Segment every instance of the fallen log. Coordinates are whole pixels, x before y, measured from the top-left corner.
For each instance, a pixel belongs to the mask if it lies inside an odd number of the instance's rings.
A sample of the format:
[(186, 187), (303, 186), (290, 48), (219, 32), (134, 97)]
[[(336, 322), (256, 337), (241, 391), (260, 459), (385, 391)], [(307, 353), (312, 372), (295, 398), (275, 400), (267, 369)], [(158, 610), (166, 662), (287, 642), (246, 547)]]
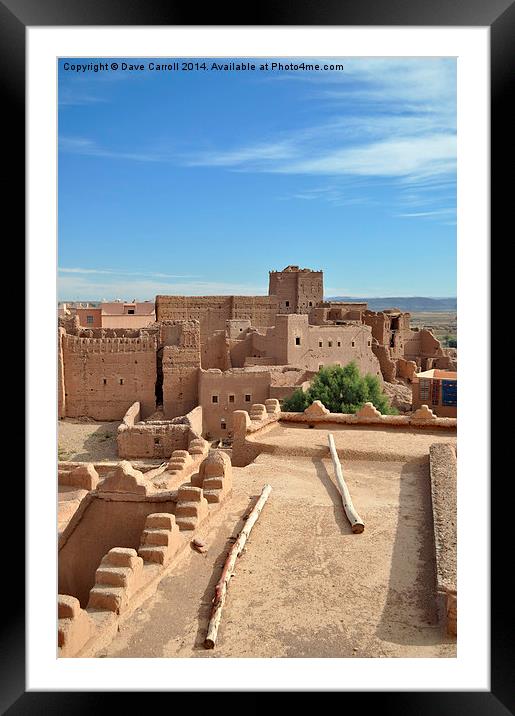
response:
[(219, 580), (215, 588), (215, 594), (213, 600), (213, 604), (206, 638), (203, 646), (207, 649), (213, 649), (216, 641), (223, 608), (225, 601), (229, 582), (234, 573), (234, 569), (237, 558), (243, 550), (248, 537), (264, 506), (272, 489), (271, 485), (266, 484), (263, 488), (260, 496), (254, 507), (248, 516), (244, 527), (239, 534), (236, 540), (229, 551)]
[(343, 477), (343, 473), (336, 449), (333, 436), (330, 432), (328, 435), (329, 447), (335, 471), (337, 481), (342, 499), (344, 509), (351, 526), (353, 533), (363, 533), (365, 524), (355, 509), (348, 489)]

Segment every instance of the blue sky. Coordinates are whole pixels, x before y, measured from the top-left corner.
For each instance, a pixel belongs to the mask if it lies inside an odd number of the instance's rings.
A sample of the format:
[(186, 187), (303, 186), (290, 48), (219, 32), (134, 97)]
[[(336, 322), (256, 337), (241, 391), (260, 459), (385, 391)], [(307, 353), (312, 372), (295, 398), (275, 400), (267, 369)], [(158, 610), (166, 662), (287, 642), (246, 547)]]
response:
[[(268, 271), (292, 264), (324, 270), (326, 295), (373, 296), (456, 296), (456, 62), (446, 58), (339, 58), (321, 59), (305, 58), (305, 62), (342, 63), (344, 71), (149, 71), (149, 59), (127, 60), (145, 65), (144, 71), (65, 72), (64, 63), (113, 62), (80, 58), (59, 61), (58, 278), (60, 300), (153, 299), (156, 294), (251, 294), (268, 292)], [(262, 58), (244, 62), (264, 63)]]

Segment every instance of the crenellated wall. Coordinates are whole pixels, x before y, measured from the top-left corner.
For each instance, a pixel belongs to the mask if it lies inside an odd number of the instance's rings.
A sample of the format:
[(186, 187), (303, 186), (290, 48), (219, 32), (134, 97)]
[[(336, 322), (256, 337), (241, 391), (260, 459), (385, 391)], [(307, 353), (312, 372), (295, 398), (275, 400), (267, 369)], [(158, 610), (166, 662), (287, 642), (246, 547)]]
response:
[(156, 340), (154, 336), (143, 336), (136, 338), (84, 338), (67, 334), (62, 337), (62, 353), (63, 357), (66, 416), (71, 417), (88, 416), (98, 420), (121, 420), (129, 407), (136, 399), (141, 405), (142, 416), (147, 416), (155, 410), (156, 354)]

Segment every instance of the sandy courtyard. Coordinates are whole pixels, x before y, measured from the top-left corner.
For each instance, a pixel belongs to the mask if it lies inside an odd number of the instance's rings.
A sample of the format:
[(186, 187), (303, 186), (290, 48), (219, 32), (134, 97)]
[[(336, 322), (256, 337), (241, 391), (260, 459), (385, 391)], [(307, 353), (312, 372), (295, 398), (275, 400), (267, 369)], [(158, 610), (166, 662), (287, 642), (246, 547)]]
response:
[(109, 422), (101, 422), (86, 418), (76, 419), (68, 418), (58, 421), (58, 456), (60, 461), (78, 461), (89, 462), (110, 461), (118, 459), (116, 438), (119, 421)]
[[(332, 464), (329, 458), (260, 455), (250, 467), (233, 469), (234, 481), (233, 494), (198, 532), (210, 549), (204, 556), (188, 548), (156, 591), (122, 626), (113, 642), (96, 656), (121, 657), (455, 657), (456, 646), (437, 623), (435, 600), (435, 570), (428, 465), (418, 457), (407, 462), (358, 460), (354, 462), (343, 460), (343, 468), (355, 505), (367, 525), (363, 534), (351, 533), (334, 480)], [(243, 525), (242, 518), (266, 482), (272, 484), (272, 493), (236, 566), (236, 575), (231, 581), (215, 650), (206, 651), (203, 647), (214, 589), (228, 549)]]

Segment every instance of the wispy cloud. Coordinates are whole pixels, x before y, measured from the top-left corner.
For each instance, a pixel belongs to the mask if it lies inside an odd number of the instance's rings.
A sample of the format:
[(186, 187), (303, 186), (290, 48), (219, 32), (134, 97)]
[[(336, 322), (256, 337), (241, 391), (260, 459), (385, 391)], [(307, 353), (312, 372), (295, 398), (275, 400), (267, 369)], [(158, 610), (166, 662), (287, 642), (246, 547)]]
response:
[(103, 276), (100, 280), (96, 280), (90, 275), (60, 273), (58, 277), (58, 290), (59, 300), (113, 300), (119, 298), (137, 298), (137, 300), (154, 300), (156, 295), (266, 295), (266, 288), (262, 286), (254, 286), (246, 284), (209, 281), (173, 281), (169, 279), (157, 280), (157, 275), (153, 278), (124, 278), (121, 274), (117, 276)]
[(170, 157), (156, 151), (139, 151), (137, 152), (108, 149), (100, 145), (92, 139), (84, 138), (63, 137), (59, 139), (59, 149), (64, 152), (89, 156), (116, 159), (121, 159), (140, 162), (163, 162), (170, 161)]
[(193, 275), (171, 274), (151, 272), (141, 272), (125, 271), (122, 269), (96, 268), (66, 267), (59, 267), (57, 272), (67, 274), (80, 274), (85, 275), (89, 274), (96, 275), (104, 275), (102, 274), (125, 276), (136, 276), (160, 278), (199, 278), (199, 275)]
[(445, 209), (440, 209), (432, 211), (420, 212), (402, 213), (395, 215), (402, 218), (417, 217), (445, 216), (455, 213), (455, 209), (451, 208)]

